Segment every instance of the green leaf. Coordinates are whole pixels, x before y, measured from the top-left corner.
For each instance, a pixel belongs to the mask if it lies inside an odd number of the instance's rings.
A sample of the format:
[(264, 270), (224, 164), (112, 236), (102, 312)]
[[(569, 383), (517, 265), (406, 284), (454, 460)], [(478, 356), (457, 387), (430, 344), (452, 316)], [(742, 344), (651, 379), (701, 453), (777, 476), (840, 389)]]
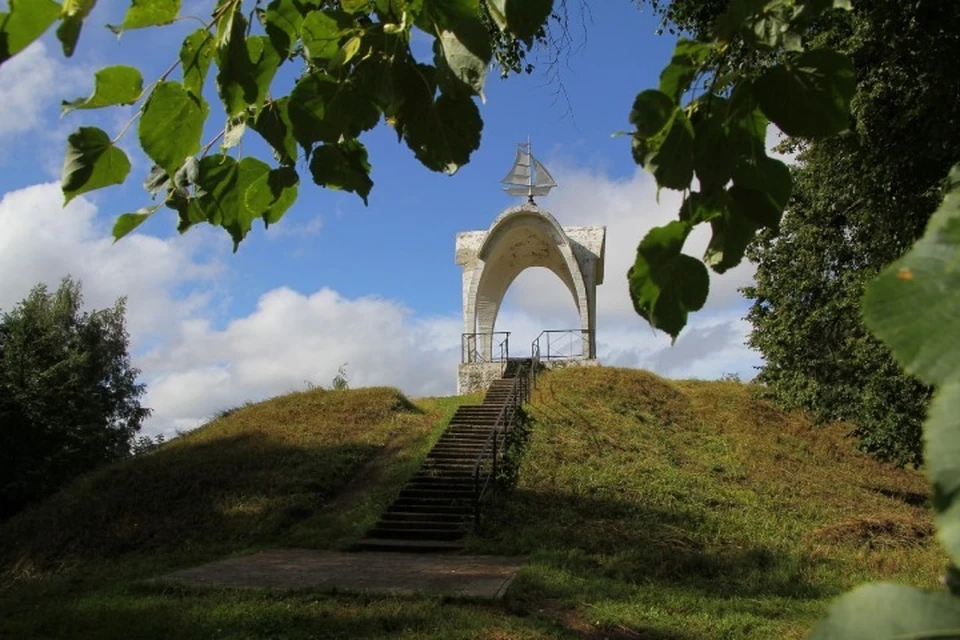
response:
[(353, 80), (338, 81), (328, 75), (312, 74), (300, 79), (291, 93), (289, 103), (289, 115), (294, 137), (308, 152), (314, 142), (336, 143), (342, 138), (355, 138), (362, 132), (373, 128), (379, 120), (380, 113), (378, 108)]
[(890, 348), (895, 358), (907, 371), (926, 383), (938, 387), (925, 428), (925, 463), (933, 488), (933, 500), (939, 537), (955, 564), (960, 558), (960, 423), (957, 419), (960, 408), (960, 344), (957, 340), (960, 311), (960, 164), (951, 169), (945, 199), (930, 219), (924, 236), (905, 255), (882, 272), (866, 289), (863, 308), (866, 323)]
[[(780, 214), (786, 206), (792, 192), (792, 179), (789, 169), (786, 164), (778, 160), (763, 155), (758, 157), (743, 157), (734, 170), (732, 176), (735, 185), (755, 190), (764, 194), (772, 209), (776, 211), (775, 215), (778, 222)], [(760, 216), (768, 220), (772, 219), (770, 215)], [(767, 226), (776, 226), (776, 222)]]
[(724, 122), (724, 101), (720, 98), (713, 97), (708, 105), (699, 105), (691, 120), (695, 132), (694, 169), (702, 191), (707, 192), (722, 189), (733, 176), (734, 159), (732, 146)]
[(686, 222), (693, 226), (703, 222), (708, 222), (725, 214), (730, 205), (730, 195), (725, 189), (713, 193), (691, 192), (682, 203), (679, 217), (681, 221)]
[(114, 146), (110, 138), (103, 130), (93, 127), (82, 127), (68, 137), (66, 153), (61, 182), (61, 187), (65, 197), (65, 204), (70, 202), (77, 195), (108, 186), (122, 183), (129, 173), (131, 166), (127, 157), (122, 150)]
[(135, 29), (168, 24), (174, 21), (178, 16), (181, 5), (181, 0), (132, 0), (132, 4), (128, 10), (123, 21), (120, 25), (108, 25), (109, 29), (115, 33), (120, 33), (127, 30)]
[(756, 208), (765, 206), (764, 193), (735, 186), (728, 191), (719, 194), (709, 202), (717, 214), (709, 218), (712, 231), (712, 236), (704, 255), (704, 262), (716, 272), (721, 273), (736, 266), (741, 262), (747, 246), (764, 223), (760, 216), (770, 213), (763, 208), (759, 214)]
[(135, 213), (129, 213), (120, 215), (113, 226), (112, 233), (115, 242), (127, 235), (139, 226), (155, 212), (158, 210), (161, 204), (153, 206), (142, 208)]
[[(664, 128), (652, 136), (644, 137), (639, 132), (634, 135), (633, 150), (635, 160), (655, 176), (658, 186), (680, 190), (688, 188), (694, 173), (694, 131), (693, 126), (683, 110), (675, 107)], [(650, 127), (654, 126), (655, 122), (650, 121)]]
[(270, 170), (268, 165), (252, 157), (244, 158), (239, 164), (231, 157), (217, 154), (202, 158), (199, 163), (199, 169), (196, 181), (197, 191), (196, 206), (202, 213), (205, 220), (211, 224), (222, 227), (228, 231), (233, 239), (235, 251), (249, 230), (255, 216), (245, 205), (245, 197), (247, 188)]
[(819, 49), (800, 54), (765, 71), (755, 82), (755, 92), (761, 108), (768, 118), (778, 126), (787, 135), (812, 138), (826, 137), (848, 129), (850, 120), (849, 106), (856, 86), (855, 70), (849, 57), (831, 50)]
[(119, 65), (103, 68), (96, 72), (94, 92), (88, 98), (78, 98), (73, 101), (62, 103), (62, 115), (76, 109), (92, 109), (119, 105), (134, 104), (142, 94), (143, 85), (141, 73), (133, 67)]
[(252, 122), (248, 123), (273, 149), (275, 156), (280, 163), (286, 165), (294, 165), (298, 156), (297, 151), (296, 140), (293, 135), (293, 127), (290, 120), (288, 108), (289, 98), (285, 97), (278, 100), (267, 103)]
[(229, 232), (234, 241), (234, 251), (250, 230), (254, 219), (263, 218), (266, 224), (278, 220), (296, 199), (298, 179), (296, 172), (288, 167), (275, 170), (256, 158), (246, 157), (239, 162), (228, 156), (218, 154), (204, 157), (196, 164), (190, 175), (179, 178), (181, 184), (189, 183), (195, 186), (196, 196), (191, 198), (178, 193), (166, 203), (180, 213), (180, 223), (177, 228), (182, 232), (197, 223), (203, 222), (222, 227)]
[(395, 122), (406, 143), (421, 163), (432, 170), (453, 174), (463, 165), (468, 163), (472, 152), (479, 148), (483, 123), (476, 105), (467, 94), (450, 95), (444, 94), (434, 101), (431, 88), (426, 79), (420, 79), (413, 87), (407, 86), (402, 89), (404, 98), (396, 113)]
[(170, 177), (160, 166), (153, 165), (147, 177), (144, 182), (144, 188), (152, 197), (156, 197), (160, 193), (166, 191), (170, 184)]
[(218, 93), (229, 117), (237, 116), (249, 106), (259, 109), (266, 97), (271, 83), (282, 60), (267, 36), (255, 36), (245, 37), (246, 21), (240, 12), (234, 12), (233, 23), (229, 29), (225, 29), (218, 45), (217, 58), (219, 69), (217, 76)]
[(189, 93), (179, 83), (167, 81), (159, 84), (150, 95), (139, 123), (138, 133), (141, 146), (146, 154), (169, 175), (173, 175), (188, 156), (192, 156), (200, 150), (202, 131), (209, 109), (206, 103), (200, 98)]
[(247, 189), (245, 197), (245, 205), (254, 215), (263, 219), (266, 226), (278, 222), (296, 200), (298, 191), (299, 177), (295, 170), (291, 167), (283, 167), (269, 171), (253, 181)]
[(294, 44), (299, 39), (307, 8), (298, 0), (273, 0), (267, 7), (265, 15), (265, 29), (274, 47), (280, 56), (285, 59), (289, 57)]
[(709, 275), (703, 263), (696, 259), (680, 253), (690, 230), (690, 225), (680, 221), (674, 221), (664, 226), (651, 229), (639, 244), (635, 263), (629, 270), (627, 275), (631, 297), (636, 312), (647, 320), (651, 325), (668, 333), (675, 339), (686, 323), (688, 313), (701, 309), (706, 300), (709, 288)]
[(95, 6), (97, 0), (64, 0), (61, 15), (61, 24), (58, 28), (56, 34), (62, 45), (63, 52), (66, 57), (72, 57), (79, 38), (83, 22)]
[(792, 48), (798, 45), (799, 36), (790, 31), (792, 7), (783, 2), (769, 2), (761, 11), (750, 16), (746, 19), (742, 30), (748, 43), (752, 46), (758, 48), (776, 49), (787, 44)]
[(676, 44), (671, 61), (663, 70), (660, 76), (659, 90), (679, 103), (682, 95), (686, 92), (695, 76), (714, 48), (714, 44), (694, 41), (681, 38)]
[(353, 36), (347, 40), (334, 57), (329, 61), (328, 70), (333, 71), (340, 68), (348, 63), (357, 55), (360, 50), (362, 39), (358, 36)]
[(639, 93), (634, 102), (629, 118), (630, 123), (636, 127), (636, 135), (646, 138), (654, 136), (660, 132), (666, 127), (677, 108), (676, 102), (663, 92), (651, 89)]
[(335, 57), (340, 48), (340, 40), (355, 24), (351, 16), (341, 11), (326, 10), (311, 12), (304, 21), (301, 28), (301, 35), (303, 44), (311, 60), (321, 63)]
[(224, 132), (223, 141), (221, 147), (223, 151), (237, 146), (241, 141), (246, 130), (247, 122), (247, 118), (245, 114), (240, 116), (228, 119)]
[(492, 15), (498, 23), (516, 37), (520, 39), (532, 38), (545, 24), (551, 13), (553, 0), (489, 0), (488, 4)]
[(803, 0), (798, 3), (794, 10), (793, 21), (799, 24), (807, 24), (820, 16), (821, 14), (830, 9), (838, 9), (850, 11), (852, 8), (851, 0)]
[(0, 65), (21, 51), (38, 38), (60, 17), (61, 6), (51, 0), (9, 0), (9, 13), (0, 12)]
[(372, 5), (371, 0), (341, 0), (341, 8), (345, 11), (352, 14), (361, 13), (367, 13), (370, 9)]
[(180, 52), (180, 57), (184, 88), (198, 99), (202, 97), (204, 82), (215, 53), (214, 38), (206, 29), (198, 29), (184, 39)]
[(373, 0), (373, 4), (378, 16), (383, 24), (392, 23), (397, 27), (401, 23), (412, 24), (423, 9), (426, 0)]
[(941, 385), (960, 380), (960, 343), (955, 339), (956, 333), (947, 327), (955, 327), (955, 319), (960, 318), (960, 164), (951, 169), (946, 195), (940, 207), (930, 218), (925, 234), (902, 258), (888, 267), (867, 287), (864, 303), (865, 320), (871, 329), (889, 345), (894, 355), (907, 372), (915, 375), (928, 384)]
[(367, 205), (367, 198), (374, 184), (369, 176), (370, 168), (366, 148), (358, 140), (352, 139), (339, 144), (325, 144), (319, 147), (313, 152), (310, 167), (314, 182), (321, 186), (333, 189), (350, 191), (358, 194)]
[(443, 30), (437, 35), (443, 54), (443, 60), (454, 77), (470, 88), (473, 93), (482, 95), (486, 70), (489, 60), (485, 60), (476, 55), (460, 41), (455, 33), (449, 30)]
[(811, 636), (811, 640), (856, 640), (944, 638), (955, 638), (960, 636), (960, 600), (946, 593), (932, 593), (908, 586), (884, 583), (863, 585), (833, 602), (826, 617), (821, 620)]
[(437, 37), (444, 60), (452, 75), (471, 89), (475, 94), (482, 95), (482, 91), (486, 68), (492, 58), (492, 51), (489, 32), (480, 18), (479, 0), (429, 0), (424, 3), (423, 11), (418, 18), (417, 25)]
[[(927, 420), (924, 425), (924, 463), (933, 488), (932, 503), (937, 513), (935, 519), (938, 537), (955, 565), (960, 557), (960, 472), (960, 425), (957, 418), (960, 414), (960, 383), (954, 373), (950, 382), (939, 385), (928, 410)], [(940, 329), (939, 334), (958, 335), (954, 329)], [(950, 318), (944, 326), (956, 327), (955, 318)]]

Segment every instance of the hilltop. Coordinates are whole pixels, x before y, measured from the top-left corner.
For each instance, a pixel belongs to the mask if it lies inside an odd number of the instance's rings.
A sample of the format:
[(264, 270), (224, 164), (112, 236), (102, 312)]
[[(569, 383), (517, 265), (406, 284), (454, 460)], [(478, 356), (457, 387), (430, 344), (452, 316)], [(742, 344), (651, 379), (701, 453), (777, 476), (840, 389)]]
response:
[(933, 588), (946, 559), (934, 539), (923, 474), (882, 465), (856, 451), (846, 425), (815, 426), (804, 415), (780, 411), (763, 400), (758, 387), (731, 382), (671, 381), (642, 371), (604, 368), (562, 370), (542, 376), (528, 412), (527, 432), (517, 440), (518, 465), (512, 490), (498, 493), (485, 510), (481, 531), (466, 540), (472, 552), (530, 555), (502, 607), (436, 598), (173, 589), (140, 582), (167, 570), (212, 558), (273, 546), (342, 548), (360, 537), (437, 439), (462, 398), (408, 400), (393, 389), (300, 392), (239, 409), (152, 452), (85, 477), (45, 503), (0, 527), (0, 637), (124, 637), (134, 625), (142, 637), (249, 637), (518, 638), (734, 638), (804, 637), (832, 598), (857, 583), (884, 578)]

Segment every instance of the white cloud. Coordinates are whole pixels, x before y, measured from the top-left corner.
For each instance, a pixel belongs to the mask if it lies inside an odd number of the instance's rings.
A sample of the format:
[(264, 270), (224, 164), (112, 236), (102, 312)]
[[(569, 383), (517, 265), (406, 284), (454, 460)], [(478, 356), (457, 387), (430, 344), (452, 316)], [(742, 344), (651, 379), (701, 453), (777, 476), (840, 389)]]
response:
[(456, 366), (459, 360), (459, 322), (456, 317), (419, 319), (399, 303), (375, 297), (348, 299), (327, 288), (308, 295), (279, 287), (264, 294), (251, 314), (234, 320), (220, 331), (203, 322), (186, 323), (177, 339), (143, 358), (143, 367), (154, 374), (146, 403), (158, 409), (153, 429), (168, 430), (174, 426), (199, 422), (221, 409), (301, 388), (307, 383), (329, 386), (339, 367), (346, 362), (348, 380), (353, 387), (384, 385), (399, 387), (412, 396), (445, 395), (455, 394)]
[(57, 81), (58, 63), (53, 57), (48, 55), (44, 43), (36, 42), (0, 67), (0, 137), (23, 133), (36, 127), (42, 119), (42, 112), (36, 108), (38, 104), (45, 104), (59, 92)]
[(292, 220), (286, 216), (276, 223), (267, 228), (265, 234), (267, 238), (273, 239), (294, 237), (295, 238), (310, 238), (315, 237), (320, 234), (324, 226), (323, 217), (319, 215), (315, 215), (302, 222), (297, 222)]
[(180, 319), (188, 316), (204, 303), (205, 293), (174, 296), (176, 287), (204, 282), (219, 272), (218, 263), (197, 259), (200, 237), (163, 240), (135, 233), (114, 244), (107, 230), (98, 224), (95, 206), (82, 197), (74, 199), (66, 208), (62, 207), (62, 194), (57, 184), (42, 184), (7, 193), (0, 200), (0, 272), (4, 276), (0, 283), (0, 309), (8, 309), (25, 297), (32, 287), (41, 282), (55, 288), (61, 278), (69, 274), (82, 281), (85, 300), (89, 306), (99, 308), (111, 305), (120, 295), (128, 298), (128, 325), (135, 342), (162, 336)]
[(48, 112), (43, 107), (57, 103), (57, 98), (65, 97), (64, 92), (76, 90), (81, 81), (82, 71), (64, 66), (54, 55), (49, 54), (45, 44), (37, 41), (0, 67), (0, 138), (26, 133), (38, 127), (44, 120)]
[(281, 287), (265, 293), (252, 313), (234, 319), (221, 329), (214, 328), (216, 277), (221, 271), (220, 263), (209, 260), (209, 234), (200, 228), (185, 236), (163, 240), (135, 232), (114, 245), (106, 226), (98, 223), (96, 206), (81, 196), (62, 209), (62, 196), (56, 184), (41, 184), (3, 195), (0, 205), (0, 309), (10, 309), (40, 281), (54, 288), (66, 273), (83, 281), (85, 304), (92, 309), (111, 305), (119, 296), (128, 296), (127, 317), (133, 344), (134, 364), (141, 369), (149, 390), (144, 403), (155, 411), (144, 432), (156, 433), (194, 426), (221, 409), (303, 387), (305, 381), (328, 386), (340, 365), (348, 362), (348, 376), (353, 386), (397, 385), (413, 396), (454, 394), (460, 327), (457, 317), (418, 319), (400, 303), (375, 297), (348, 299), (327, 288), (307, 295)]

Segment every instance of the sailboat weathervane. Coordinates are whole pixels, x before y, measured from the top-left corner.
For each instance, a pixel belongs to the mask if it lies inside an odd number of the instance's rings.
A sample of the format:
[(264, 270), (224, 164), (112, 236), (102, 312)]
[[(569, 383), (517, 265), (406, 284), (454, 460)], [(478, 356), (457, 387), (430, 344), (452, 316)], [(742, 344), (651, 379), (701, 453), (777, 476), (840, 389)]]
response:
[(510, 171), (501, 183), (505, 185), (504, 189), (508, 194), (518, 196), (526, 195), (529, 203), (534, 204), (534, 196), (546, 196), (552, 188), (558, 186), (553, 178), (541, 162), (532, 155), (532, 146), (529, 140), (525, 143), (519, 143), (515, 161)]

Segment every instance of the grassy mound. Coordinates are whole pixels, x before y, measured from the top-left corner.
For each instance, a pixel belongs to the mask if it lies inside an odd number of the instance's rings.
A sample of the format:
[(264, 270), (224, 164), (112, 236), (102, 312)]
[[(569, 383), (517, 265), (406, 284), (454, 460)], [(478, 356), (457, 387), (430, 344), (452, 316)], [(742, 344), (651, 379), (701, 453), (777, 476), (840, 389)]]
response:
[[(429, 437), (456, 403), (428, 401), (419, 409), (393, 388), (371, 388), (345, 391), (310, 390), (244, 406), (145, 455), (116, 464), (79, 479), (51, 499), (0, 527), (0, 569), (16, 575), (99, 559), (115, 560), (127, 554), (173, 554), (194, 558), (268, 544), (324, 545), (343, 530), (329, 531), (329, 506), (346, 489), (374, 493), (387, 470), (401, 473), (429, 448)], [(351, 520), (361, 527), (375, 514), (351, 513)]]
[(884, 466), (857, 452), (845, 426), (816, 427), (800, 414), (782, 412), (759, 398), (757, 388), (731, 382), (671, 381), (634, 369), (560, 370), (543, 377), (530, 412), (534, 422), (514, 492), (502, 497), (488, 515), (484, 536), (472, 540), (473, 549), (486, 552), (533, 555), (533, 562), (511, 590), (519, 612), (551, 611), (585, 629), (613, 635), (627, 628), (643, 637), (803, 637), (832, 597), (865, 580), (891, 579), (933, 587), (946, 561), (932, 537), (931, 511), (925, 506), (926, 482), (921, 473)]
[(491, 638), (671, 638), (804, 638), (835, 596), (861, 582), (884, 579), (934, 588), (947, 559), (933, 538), (926, 482), (920, 472), (892, 469), (857, 452), (845, 426), (815, 427), (801, 414), (781, 412), (759, 398), (757, 388), (732, 382), (670, 381), (635, 369), (564, 369), (543, 376), (528, 411), (531, 421), (513, 491), (495, 494), (484, 515), (483, 530), (467, 540), (474, 551), (531, 556), (501, 606), (433, 597), (173, 588), (144, 581), (176, 566), (265, 546), (335, 547), (362, 534), (420, 462), (458, 405), (477, 398), (418, 400), (415, 407), (392, 389), (299, 393), (244, 408), (150, 454), (88, 476), (49, 501), (0, 528), (0, 637), (143, 638)]

